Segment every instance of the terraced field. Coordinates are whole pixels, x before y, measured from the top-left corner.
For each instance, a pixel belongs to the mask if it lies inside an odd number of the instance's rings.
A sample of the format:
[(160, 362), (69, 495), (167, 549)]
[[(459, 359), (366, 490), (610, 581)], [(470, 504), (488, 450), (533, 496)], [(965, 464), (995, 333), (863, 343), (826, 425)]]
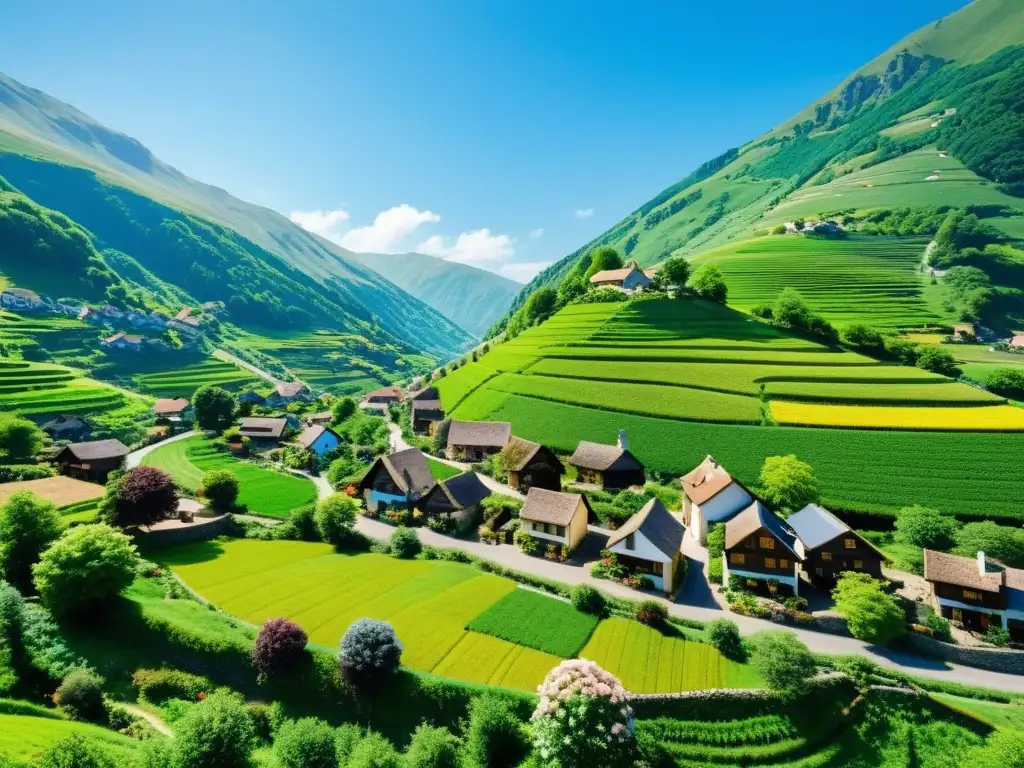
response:
[(99, 359), (102, 355), (99, 349), (100, 331), (94, 327), (77, 319), (57, 315), (21, 314), (0, 310), (0, 343), (10, 351), (14, 348), (19, 348), (26, 357), (31, 357), (44, 349), (48, 359), (65, 364), (82, 366), (82, 361)]
[(142, 374), (133, 377), (134, 384), (142, 391), (157, 397), (181, 397), (190, 398), (199, 387), (209, 385), (217, 386), (233, 391), (239, 391), (251, 388), (266, 389), (268, 385), (250, 372), (224, 361), (212, 358), (204, 361), (173, 370)]

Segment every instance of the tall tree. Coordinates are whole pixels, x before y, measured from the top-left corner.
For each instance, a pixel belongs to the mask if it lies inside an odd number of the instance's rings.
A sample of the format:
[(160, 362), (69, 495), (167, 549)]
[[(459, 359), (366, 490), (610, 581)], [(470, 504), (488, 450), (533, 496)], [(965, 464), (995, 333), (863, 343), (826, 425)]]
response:
[(196, 390), (192, 401), (196, 422), (202, 429), (220, 432), (231, 426), (236, 405), (234, 397), (223, 388), (207, 385)]
[(594, 251), (591, 255), (590, 261), (590, 265), (584, 276), (587, 282), (595, 274), (600, 271), (618, 269), (622, 268), (623, 264), (622, 258), (616, 250), (609, 246), (602, 246)]
[(2, 414), (0, 418), (0, 456), (9, 460), (32, 457), (41, 450), (43, 443), (43, 434), (36, 424), (26, 419)]
[(5, 505), (0, 509), (0, 577), (24, 593), (32, 589), (32, 567), (51, 543), (59, 537), (64, 527), (54, 504), (41, 498), (29, 491), (20, 491), (13, 494)]
[(760, 491), (764, 500), (783, 516), (796, 512), (808, 504), (820, 501), (820, 490), (812, 469), (810, 465), (800, 460), (794, 455), (766, 457), (760, 475)]
[(691, 276), (689, 286), (702, 298), (720, 303), (726, 303), (728, 289), (721, 271), (716, 264), (704, 264)]

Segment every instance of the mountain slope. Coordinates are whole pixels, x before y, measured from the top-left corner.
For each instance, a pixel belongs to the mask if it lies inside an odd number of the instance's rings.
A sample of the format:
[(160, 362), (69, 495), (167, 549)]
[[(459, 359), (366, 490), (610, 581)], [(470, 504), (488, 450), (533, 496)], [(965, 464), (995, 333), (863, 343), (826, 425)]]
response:
[[(127, 252), (153, 273), (203, 268), (201, 252), (186, 263), (179, 260), (155, 261), (149, 252), (132, 253), (123, 242), (142, 233), (168, 232), (165, 221), (190, 222), (185, 226), (215, 229), (219, 240), (233, 244), (286, 278), (285, 282), (297, 280), (319, 298), (297, 305), (324, 327), (366, 334), (371, 337), (382, 332), (415, 350), (447, 358), (470, 343), (470, 337), (437, 313), (350, 257), (350, 253), (304, 230), (276, 212), (236, 199), (221, 189), (195, 181), (155, 157), (139, 142), (104, 126), (70, 106), (0, 74), (0, 172), (9, 183), (44, 206), (63, 211), (98, 236), (104, 246)], [(149, 222), (141, 225), (130, 218), (142, 209), (148, 209)], [(265, 324), (277, 324), (278, 318), (267, 316)]]
[(481, 337), (505, 312), (523, 285), (486, 270), (420, 253), (399, 254), (352, 254), (351, 258), (380, 273), (408, 293), (426, 303), (474, 336)]
[[(599, 246), (610, 245), (646, 267), (673, 255), (711, 259), (713, 250), (760, 237), (797, 218), (841, 218), (852, 232), (871, 232), (872, 236), (921, 238), (921, 252), (938, 227), (910, 224), (897, 231), (881, 231), (867, 218), (878, 210), (956, 208), (971, 211), (993, 228), (985, 247), (1005, 248), (1024, 237), (1024, 32), (1024, 4), (1011, 0), (979, 0), (909, 36), (782, 125), (741, 147), (730, 149), (643, 204), (604, 233), (541, 273), (516, 299), (515, 310), (536, 287), (558, 284), (575, 263)], [(997, 299), (980, 319), (1006, 329), (1024, 314), (1019, 293), (1024, 287), (1024, 254), (990, 252), (979, 266), (987, 273)], [(958, 320), (965, 312), (960, 300), (946, 285), (931, 286), (910, 261), (905, 276), (917, 280), (912, 289), (920, 306), (931, 305), (919, 318), (905, 317), (910, 326)], [(755, 303), (771, 302), (777, 294), (765, 288)], [(789, 267), (800, 270), (800, 260), (794, 256)], [(995, 262), (1013, 262), (1008, 270)]]

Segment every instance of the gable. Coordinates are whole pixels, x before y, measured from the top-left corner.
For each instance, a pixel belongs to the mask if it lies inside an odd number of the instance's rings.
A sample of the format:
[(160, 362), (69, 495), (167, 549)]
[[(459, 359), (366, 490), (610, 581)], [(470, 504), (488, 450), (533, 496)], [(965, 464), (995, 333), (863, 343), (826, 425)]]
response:
[(672, 560), (649, 540), (640, 529), (632, 533), (634, 545), (632, 550), (626, 548), (627, 540), (623, 539), (609, 548), (613, 552), (627, 556), (662, 563), (670, 562)]

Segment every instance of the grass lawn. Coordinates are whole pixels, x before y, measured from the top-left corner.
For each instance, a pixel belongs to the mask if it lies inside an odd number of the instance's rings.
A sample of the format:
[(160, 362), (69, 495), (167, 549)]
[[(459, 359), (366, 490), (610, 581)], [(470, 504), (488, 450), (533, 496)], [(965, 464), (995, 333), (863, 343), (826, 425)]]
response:
[(215, 469), (228, 469), (238, 477), (240, 485), (239, 503), (246, 505), (252, 513), (284, 519), (290, 511), (314, 502), (317, 497), (316, 486), (309, 479), (260, 467), (252, 463), (239, 460), (226, 453), (215, 450), (209, 441), (199, 435), (158, 448), (143, 458), (143, 465), (159, 467), (170, 473), (178, 484), (190, 490), (198, 489), (206, 472)]
[[(129, 760), (138, 750), (139, 742), (115, 732), (96, 726), (64, 719), (55, 712), (46, 712), (46, 716), (41, 716), (3, 713), (5, 701), (0, 700), (0, 754), (23, 760), (34, 759), (56, 742), (73, 735), (81, 735), (100, 747), (114, 758)], [(29, 711), (35, 708), (25, 708)]]
[(579, 611), (569, 603), (526, 589), (516, 589), (497, 602), (470, 622), (467, 629), (499, 638), (565, 658), (574, 658), (584, 646), (598, 624), (598, 617)]
[(953, 709), (966, 712), (1000, 729), (1024, 731), (1024, 705), (1018, 704), (1006, 704), (961, 697), (949, 694), (939, 693), (931, 693), (931, 697)]
[(461, 474), (460, 470), (430, 457), (426, 457), (427, 463), (433, 477), (438, 481), (442, 481)]
[(893, 569), (923, 575), (923, 553), (921, 548), (895, 541), (892, 532), (860, 530), (860, 534), (890, 558), (890, 564)]

